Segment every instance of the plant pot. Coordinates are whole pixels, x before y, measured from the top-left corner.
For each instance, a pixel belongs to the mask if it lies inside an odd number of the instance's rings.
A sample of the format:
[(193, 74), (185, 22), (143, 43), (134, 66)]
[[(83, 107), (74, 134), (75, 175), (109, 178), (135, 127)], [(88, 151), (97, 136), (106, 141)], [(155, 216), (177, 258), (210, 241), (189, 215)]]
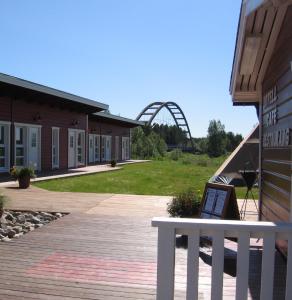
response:
[(26, 176), (18, 178), (19, 186), (20, 189), (27, 189), (30, 185), (30, 176)]

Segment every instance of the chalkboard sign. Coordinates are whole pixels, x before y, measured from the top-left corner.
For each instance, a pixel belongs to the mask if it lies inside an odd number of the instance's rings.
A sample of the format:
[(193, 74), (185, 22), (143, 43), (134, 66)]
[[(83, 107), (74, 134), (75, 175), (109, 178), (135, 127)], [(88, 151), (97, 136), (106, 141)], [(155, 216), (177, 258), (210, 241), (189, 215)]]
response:
[(221, 184), (213, 183), (207, 183), (205, 187), (203, 198), (201, 205), (201, 218), (216, 219), (220, 219), (239, 220), (240, 218), (234, 186), (230, 185)]

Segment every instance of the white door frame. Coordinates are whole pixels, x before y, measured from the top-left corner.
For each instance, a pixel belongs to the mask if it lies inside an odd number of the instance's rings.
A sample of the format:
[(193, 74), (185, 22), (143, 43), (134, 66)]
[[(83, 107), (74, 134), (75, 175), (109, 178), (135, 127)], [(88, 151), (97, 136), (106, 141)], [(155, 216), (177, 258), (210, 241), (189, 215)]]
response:
[[(41, 132), (42, 126), (40, 125), (35, 124), (19, 123), (14, 123), (14, 130), (15, 134), (14, 141), (14, 162), (16, 165), (16, 150), (17, 146), (16, 141), (16, 132), (17, 128), (23, 128), (23, 142), (22, 146), (24, 150), (23, 156), (24, 160), (24, 165), (19, 167), (33, 167), (36, 171), (41, 171)], [(37, 129), (37, 142), (36, 140), (37, 148), (37, 166), (31, 165), (30, 166), (29, 158), (30, 152), (29, 147), (30, 135), (31, 129)]]
[[(85, 130), (68, 128), (68, 168), (73, 168), (86, 165), (85, 164), (85, 147), (85, 142), (86, 138), (85, 134)], [(69, 148), (70, 150), (70, 135), (71, 133), (73, 137), (74, 136), (73, 155), (74, 157), (73, 158), (74, 164), (70, 165), (70, 153), (71, 155)], [(80, 162), (79, 163), (78, 154), (79, 147), (78, 142), (78, 136), (81, 132), (83, 135), (81, 143), (81, 155), (82, 161)]]

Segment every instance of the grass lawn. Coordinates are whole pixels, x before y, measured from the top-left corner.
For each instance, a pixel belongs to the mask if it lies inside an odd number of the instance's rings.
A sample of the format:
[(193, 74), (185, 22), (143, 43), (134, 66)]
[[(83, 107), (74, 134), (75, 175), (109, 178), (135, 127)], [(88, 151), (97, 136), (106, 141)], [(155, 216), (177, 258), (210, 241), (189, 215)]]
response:
[[(70, 178), (60, 179), (38, 182), (34, 183), (35, 186), (53, 191), (80, 192), (105, 193), (133, 194), (142, 195), (172, 195), (191, 187), (203, 194), (205, 184), (226, 158), (223, 157), (211, 159), (204, 155), (199, 155), (185, 154), (177, 162), (170, 159), (156, 160), (146, 163), (124, 165), (123, 169), (116, 171)], [(244, 197), (245, 188), (240, 188), (236, 190), (238, 199)]]

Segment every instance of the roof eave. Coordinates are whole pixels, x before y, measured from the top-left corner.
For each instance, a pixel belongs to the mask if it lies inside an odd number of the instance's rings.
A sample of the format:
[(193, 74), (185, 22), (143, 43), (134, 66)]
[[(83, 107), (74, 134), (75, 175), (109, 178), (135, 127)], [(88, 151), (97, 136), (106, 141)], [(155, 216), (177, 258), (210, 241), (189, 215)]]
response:
[(110, 107), (106, 104), (102, 103), (86, 98), (69, 93), (52, 88), (39, 84), (12, 76), (6, 74), (0, 73), (0, 82), (6, 83), (6, 84), (15, 86), (23, 88), (48, 95), (49, 95), (85, 105), (94, 108), (96, 108), (96, 111), (105, 110), (106, 110)]

